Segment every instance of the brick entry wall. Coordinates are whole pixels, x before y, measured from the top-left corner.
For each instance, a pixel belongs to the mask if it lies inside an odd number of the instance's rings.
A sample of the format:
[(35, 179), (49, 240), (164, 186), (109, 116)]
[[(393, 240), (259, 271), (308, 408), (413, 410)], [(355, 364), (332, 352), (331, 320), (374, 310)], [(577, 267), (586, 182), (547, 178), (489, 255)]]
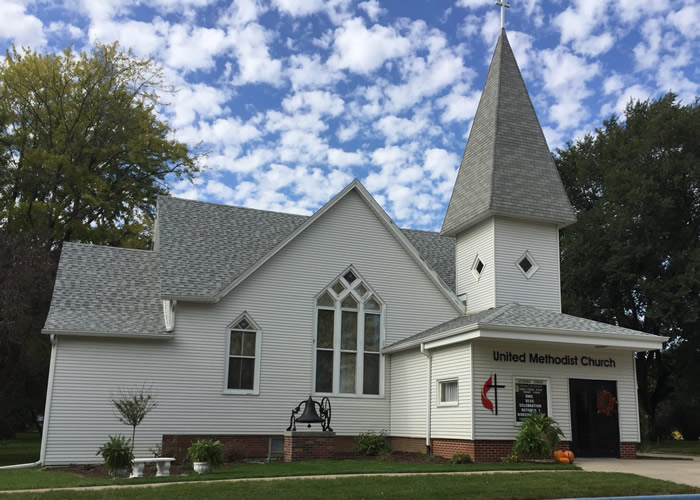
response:
[(637, 443), (624, 442), (620, 444), (620, 459), (637, 459)]

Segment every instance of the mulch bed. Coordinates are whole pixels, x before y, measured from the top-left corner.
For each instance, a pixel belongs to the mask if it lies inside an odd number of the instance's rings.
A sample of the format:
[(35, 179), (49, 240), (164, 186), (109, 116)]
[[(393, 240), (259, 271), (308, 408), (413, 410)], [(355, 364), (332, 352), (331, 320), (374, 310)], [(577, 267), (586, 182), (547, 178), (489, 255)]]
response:
[[(449, 461), (445, 458), (434, 456), (429, 456), (422, 453), (394, 452), (390, 456), (382, 457), (376, 457), (354, 456), (347, 458), (380, 461), (422, 464), (444, 464)], [(56, 471), (72, 473), (84, 477), (109, 479), (110, 477), (103, 465), (83, 465), (73, 464), (65, 467), (54, 467), (43, 469), (47, 471)], [(172, 463), (170, 469), (170, 476), (184, 475), (193, 470), (190, 463), (181, 464)], [(157, 467), (153, 464), (146, 464), (144, 471), (144, 477), (155, 476)], [(221, 467), (231, 467), (249, 463), (253, 460), (247, 459), (240, 459), (235, 461), (225, 463)]]

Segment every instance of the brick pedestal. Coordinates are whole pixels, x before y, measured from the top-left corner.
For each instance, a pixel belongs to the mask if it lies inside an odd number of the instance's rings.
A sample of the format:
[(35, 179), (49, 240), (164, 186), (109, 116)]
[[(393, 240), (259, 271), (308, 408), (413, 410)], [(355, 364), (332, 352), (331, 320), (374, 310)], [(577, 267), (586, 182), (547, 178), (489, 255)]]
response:
[(637, 459), (637, 443), (629, 442), (621, 442), (620, 445), (620, 459)]
[(315, 432), (293, 431), (286, 431), (284, 434), (284, 462), (307, 460), (331, 459), (335, 457), (335, 432)]

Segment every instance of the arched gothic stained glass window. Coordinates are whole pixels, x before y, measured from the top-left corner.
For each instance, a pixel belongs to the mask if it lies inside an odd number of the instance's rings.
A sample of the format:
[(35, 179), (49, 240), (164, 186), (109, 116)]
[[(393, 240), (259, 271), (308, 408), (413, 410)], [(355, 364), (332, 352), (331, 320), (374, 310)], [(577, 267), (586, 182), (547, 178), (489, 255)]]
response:
[(316, 301), (315, 372), (314, 389), (316, 393), (331, 394), (350, 394), (376, 396), (381, 394), (381, 388), (383, 361), (380, 353), (383, 337), (383, 322), (384, 306), (381, 300), (355, 269), (349, 268), (318, 295)]

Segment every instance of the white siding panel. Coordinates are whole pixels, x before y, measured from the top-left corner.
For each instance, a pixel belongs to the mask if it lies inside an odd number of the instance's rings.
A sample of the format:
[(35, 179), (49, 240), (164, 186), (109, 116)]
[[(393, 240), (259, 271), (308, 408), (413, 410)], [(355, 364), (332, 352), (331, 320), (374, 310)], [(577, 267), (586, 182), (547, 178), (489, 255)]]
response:
[[(475, 439), (514, 439), (519, 428), (515, 423), (515, 407), (513, 381), (513, 377), (548, 378), (550, 391), (551, 415), (559, 424), (567, 440), (571, 440), (571, 423), (569, 389), (569, 379), (587, 379), (612, 380), (617, 382), (618, 413), (620, 427), (620, 442), (639, 442), (639, 420), (636, 401), (636, 382), (634, 372), (634, 354), (628, 351), (575, 347), (550, 347), (541, 344), (527, 343), (506, 343), (477, 341), (472, 344), (474, 369), (473, 399), (475, 426)], [(587, 356), (598, 359), (602, 358), (615, 360), (615, 368), (576, 366), (564, 366), (498, 361), (493, 360), (493, 350), (502, 352), (550, 354), (554, 356), (570, 355)], [(482, 386), (492, 373), (497, 373), (498, 383), (507, 386), (498, 391), (499, 414), (495, 415), (482, 406), (480, 395)], [(493, 402), (493, 388), (488, 394)]]
[(426, 425), (427, 373), (428, 359), (418, 349), (391, 354), (391, 421), (390, 432), (391, 436), (412, 437), (425, 437)]
[[(496, 267), (495, 288), (496, 306), (515, 303), (561, 312), (558, 235), (557, 225), (531, 222), (500, 217), (495, 217), (495, 251)], [(523, 255), (528, 250), (540, 268), (528, 280), (516, 265), (516, 261)]]
[[(454, 308), (357, 195), (351, 192), (218, 304), (177, 303), (174, 338), (166, 340), (146, 340), (79, 337), (63, 337), (59, 340), (45, 464), (96, 462), (95, 452), (111, 433), (130, 433), (114, 414), (108, 397), (121, 387), (151, 385), (157, 394), (158, 406), (137, 429), (136, 454), (143, 455), (166, 434), (218, 433), (225, 434), (281, 434), (288, 425), (291, 410), (312, 391), (314, 297), (351, 263), (386, 303), (386, 345), (457, 316)], [(259, 395), (223, 395), (227, 326), (245, 310), (262, 330), (262, 357)], [(385, 364), (384, 396), (375, 398), (333, 397), (333, 430), (342, 435), (390, 428), (390, 368), (388, 360)]]
[[(432, 350), (432, 389), (431, 438), (472, 439), (472, 416), (471, 403), (472, 399), (471, 366), (471, 347), (469, 343), (463, 343), (458, 345)], [(439, 382), (445, 380), (458, 380), (459, 401), (457, 406), (440, 406)]]
[[(491, 217), (458, 234), (456, 240), (456, 290), (458, 295), (467, 294), (467, 313), (484, 310), (495, 306), (495, 293), (494, 289), (495, 275), (494, 244), (494, 218)], [(475, 259), (477, 255), (484, 264), (484, 268), (478, 281), (472, 272)]]

